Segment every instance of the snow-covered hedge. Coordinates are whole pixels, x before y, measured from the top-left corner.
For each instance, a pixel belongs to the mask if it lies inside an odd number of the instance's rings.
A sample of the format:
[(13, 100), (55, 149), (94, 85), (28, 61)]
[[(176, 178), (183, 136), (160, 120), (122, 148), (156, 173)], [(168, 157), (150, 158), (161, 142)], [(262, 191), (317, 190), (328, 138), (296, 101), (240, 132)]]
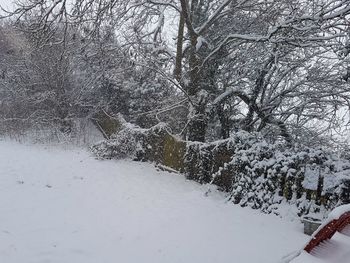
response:
[(298, 210), (299, 215), (306, 214), (312, 212), (318, 212), (323, 209), (331, 210), (340, 204), (349, 202), (350, 164), (347, 160), (341, 160), (338, 156), (333, 153), (318, 149), (314, 149), (303, 147), (286, 148), (279, 144), (271, 144), (256, 135), (245, 133), (241, 133), (236, 135), (227, 142), (223, 143), (231, 145), (234, 140), (234, 153), (230, 161), (228, 162), (212, 175), (212, 182), (219, 185), (220, 177), (230, 175), (231, 181), (229, 185), (224, 185), (225, 188), (229, 187), (230, 197), (233, 202), (245, 206), (249, 206), (270, 213), (277, 209), (280, 202), (287, 202), (295, 206)]
[(109, 140), (104, 141), (92, 147), (92, 151), (100, 158), (130, 158), (160, 163), (185, 173), (188, 178), (203, 183), (211, 183), (216, 185), (222, 190), (228, 193), (233, 202), (242, 206), (248, 206), (269, 213), (278, 213), (279, 204), (286, 203), (293, 206), (297, 214), (301, 215), (324, 210), (330, 210), (339, 205), (350, 201), (350, 162), (340, 159), (336, 154), (323, 150), (297, 146), (293, 148), (287, 148), (278, 143), (269, 143), (258, 135), (242, 132), (236, 134), (228, 139), (211, 143), (186, 142), (178, 140), (167, 132), (166, 126), (158, 125), (150, 129), (141, 129), (123, 121), (122, 129)]

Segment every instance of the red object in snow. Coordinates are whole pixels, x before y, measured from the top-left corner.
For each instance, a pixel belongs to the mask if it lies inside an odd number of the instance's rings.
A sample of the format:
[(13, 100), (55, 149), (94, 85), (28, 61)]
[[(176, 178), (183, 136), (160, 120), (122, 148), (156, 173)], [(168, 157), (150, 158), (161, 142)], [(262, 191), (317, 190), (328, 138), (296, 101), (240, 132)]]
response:
[(332, 220), (321, 229), (320, 229), (306, 246), (304, 250), (309, 253), (322, 242), (326, 240), (331, 239), (332, 237), (337, 231), (340, 232), (348, 225), (350, 224), (350, 211), (343, 214), (337, 219)]

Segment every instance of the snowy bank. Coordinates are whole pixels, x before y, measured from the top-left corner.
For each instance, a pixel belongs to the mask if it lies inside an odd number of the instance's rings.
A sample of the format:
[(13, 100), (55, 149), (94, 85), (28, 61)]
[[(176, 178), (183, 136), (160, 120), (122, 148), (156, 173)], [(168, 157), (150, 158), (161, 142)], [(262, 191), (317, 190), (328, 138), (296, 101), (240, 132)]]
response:
[(60, 263), (64, 262), (85, 263), (143, 262), (162, 263), (194, 262), (209, 263), (216, 262), (265, 263), (278, 262), (282, 256), (298, 248), (307, 240), (299, 223), (286, 221), (274, 216), (261, 214), (257, 211), (242, 208), (226, 202), (222, 194), (214, 190), (209, 193), (207, 187), (187, 180), (182, 176), (156, 170), (151, 164), (127, 161), (102, 161), (94, 159), (89, 153), (79, 150), (61, 150), (50, 147), (27, 146), (0, 141), (0, 261), (8, 263), (30, 262), (34, 263), (43, 262)]

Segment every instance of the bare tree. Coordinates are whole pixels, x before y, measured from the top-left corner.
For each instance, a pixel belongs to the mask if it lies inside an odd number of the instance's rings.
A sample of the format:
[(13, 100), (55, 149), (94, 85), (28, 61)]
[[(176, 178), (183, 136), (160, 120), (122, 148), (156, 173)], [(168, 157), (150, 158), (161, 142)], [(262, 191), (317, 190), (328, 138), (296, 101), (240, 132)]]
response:
[[(320, 120), (326, 123), (335, 123), (337, 118), (333, 112), (348, 105), (348, 74), (347, 65), (350, 4), (345, 0), (290, 1), (286, 0), (269, 1), (249, 0), (179, 0), (100, 1), (84, 0), (74, 1), (70, 8), (65, 0), (51, 1), (28, 1), (19, 5), (15, 11), (9, 13), (23, 30), (36, 34), (46, 34), (41, 39), (47, 41), (56, 29), (74, 27), (83, 39), (88, 42), (101, 37), (112, 27), (115, 32), (121, 47), (133, 57), (134, 65), (146, 68), (151, 72), (172, 85), (185, 96), (189, 104), (189, 111), (187, 129), (187, 139), (197, 141), (205, 141), (210, 118), (213, 114), (221, 126), (221, 136), (227, 138), (234, 125), (248, 131), (268, 131), (276, 127), (289, 144), (293, 139), (291, 126), (301, 126), (306, 127), (315, 120)], [(67, 41), (67, 30), (63, 30), (62, 40)], [(169, 29), (175, 31), (174, 38), (168, 33)], [(23, 19), (30, 20), (30, 24), (22, 24)], [(174, 19), (178, 23), (169, 23), (170, 19)], [(232, 114), (242, 116), (240, 120)]]

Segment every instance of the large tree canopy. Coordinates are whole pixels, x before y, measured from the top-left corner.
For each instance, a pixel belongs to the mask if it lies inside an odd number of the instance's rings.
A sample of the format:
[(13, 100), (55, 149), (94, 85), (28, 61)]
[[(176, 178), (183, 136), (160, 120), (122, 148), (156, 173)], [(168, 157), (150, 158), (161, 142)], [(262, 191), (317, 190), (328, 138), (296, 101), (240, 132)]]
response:
[[(315, 138), (345, 123), (344, 117), (349, 109), (349, 71), (350, 3), (345, 0), (323, 0), (303, 1), (273, 0), (269, 1), (253, 0), (139, 0), (135, 1), (109, 0), (94, 1), (90, 0), (59, 0), (45, 1), (27, 0), (19, 2), (14, 10), (7, 13), (13, 22), (42, 48), (48, 45), (61, 45), (63, 50), (73, 50), (69, 56), (70, 63), (80, 68), (85, 84), (84, 95), (99, 85), (101, 93), (95, 93), (88, 103), (108, 105), (109, 110), (129, 115), (135, 120), (141, 116), (154, 116), (143, 122), (170, 121), (179, 132), (189, 140), (202, 141), (228, 137), (232, 132), (241, 129), (251, 132), (258, 131), (271, 138), (284, 138), (289, 145), (295, 140), (305, 139), (305, 135)], [(187, 113), (187, 123), (182, 122)], [(133, 105), (127, 108), (123, 103)], [(182, 117), (176, 116), (178, 111)]]

